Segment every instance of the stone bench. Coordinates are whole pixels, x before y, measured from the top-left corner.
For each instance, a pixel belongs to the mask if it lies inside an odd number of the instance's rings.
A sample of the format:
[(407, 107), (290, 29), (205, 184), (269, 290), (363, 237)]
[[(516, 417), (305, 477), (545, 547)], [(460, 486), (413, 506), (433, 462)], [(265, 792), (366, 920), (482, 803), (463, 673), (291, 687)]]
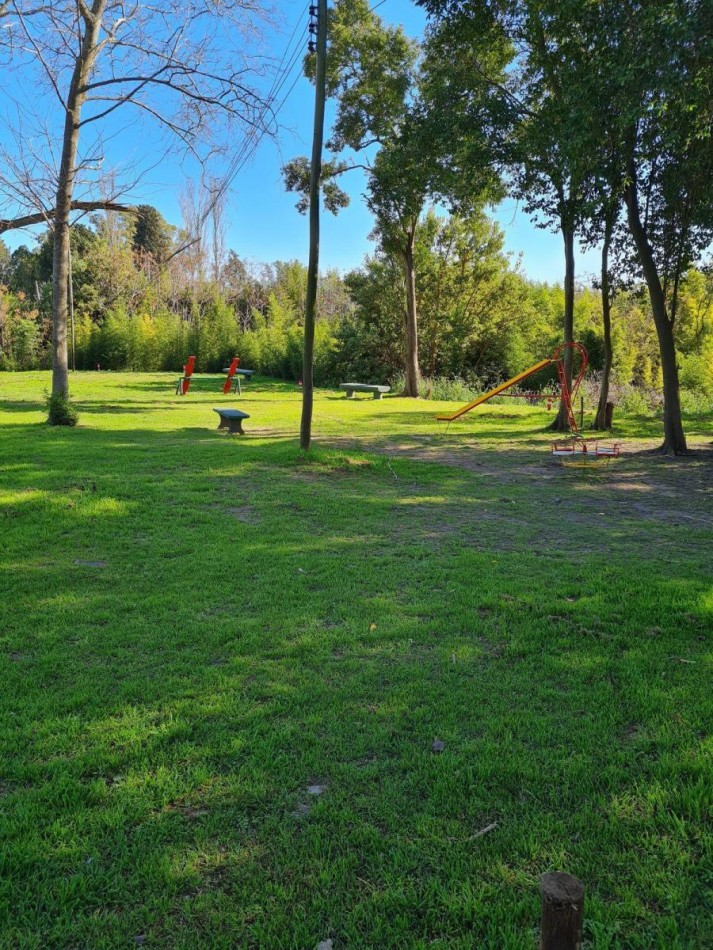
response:
[(374, 385), (357, 383), (340, 384), (340, 389), (346, 392), (346, 398), (353, 398), (355, 392), (363, 392), (372, 393), (374, 399), (381, 399), (383, 394), (390, 392), (391, 386)]
[(214, 408), (214, 411), (219, 415), (220, 421), (218, 428), (219, 430), (228, 428), (229, 434), (237, 433), (242, 435), (245, 434), (242, 427), (242, 420), (250, 417), (249, 414), (237, 409)]

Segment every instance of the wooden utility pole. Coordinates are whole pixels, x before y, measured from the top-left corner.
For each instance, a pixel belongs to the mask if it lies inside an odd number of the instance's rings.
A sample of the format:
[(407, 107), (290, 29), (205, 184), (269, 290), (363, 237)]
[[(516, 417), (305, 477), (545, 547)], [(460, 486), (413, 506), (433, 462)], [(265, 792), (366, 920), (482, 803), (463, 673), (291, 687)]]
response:
[(327, 4), (327, 0), (318, 0), (317, 7), (318, 22), (317, 26), (314, 127), (310, 177), (310, 201), (309, 210), (310, 242), (304, 327), (303, 368), (302, 378), (303, 390), (303, 401), (300, 434), (300, 445), (303, 450), (310, 449), (313, 405), (313, 362), (315, 319), (319, 260), (320, 191), (326, 88)]

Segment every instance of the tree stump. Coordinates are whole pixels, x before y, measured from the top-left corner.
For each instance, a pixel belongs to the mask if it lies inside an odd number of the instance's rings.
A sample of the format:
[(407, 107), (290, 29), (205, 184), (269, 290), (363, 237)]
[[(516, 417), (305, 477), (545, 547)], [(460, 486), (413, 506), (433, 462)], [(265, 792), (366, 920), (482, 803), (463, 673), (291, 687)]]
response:
[(542, 903), (541, 932), (540, 950), (580, 950), (584, 900), (584, 886), (579, 880), (565, 872), (550, 872), (542, 875), (540, 879), (540, 891)]

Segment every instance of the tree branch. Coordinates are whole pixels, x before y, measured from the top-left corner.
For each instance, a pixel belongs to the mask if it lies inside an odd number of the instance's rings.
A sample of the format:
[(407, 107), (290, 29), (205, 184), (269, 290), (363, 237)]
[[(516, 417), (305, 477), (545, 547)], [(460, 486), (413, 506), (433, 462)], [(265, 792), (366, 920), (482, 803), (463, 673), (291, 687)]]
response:
[[(0, 234), (13, 230), (47, 222), (52, 219), (55, 212), (53, 208), (25, 215), (12, 219), (0, 219)], [(135, 214), (137, 210), (133, 207), (106, 200), (88, 201), (76, 200), (71, 203), (71, 211), (83, 211), (88, 212), (101, 210)]]

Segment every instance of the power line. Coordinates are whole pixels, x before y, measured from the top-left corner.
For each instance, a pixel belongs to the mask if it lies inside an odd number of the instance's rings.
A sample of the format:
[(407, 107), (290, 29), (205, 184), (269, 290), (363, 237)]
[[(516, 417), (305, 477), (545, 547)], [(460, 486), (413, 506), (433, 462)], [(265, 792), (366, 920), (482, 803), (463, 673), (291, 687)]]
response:
[[(278, 73), (275, 77), (258, 120), (251, 130), (245, 141), (232, 160), (225, 178), (225, 187), (234, 179), (236, 168), (241, 162), (246, 151), (250, 146), (252, 142), (258, 143), (266, 133), (269, 127), (266, 120), (268, 112), (271, 112), (271, 119), (275, 120), (277, 112), (272, 107), (276, 99), (300, 57), (303, 37), (306, 28), (298, 35), (296, 48), (290, 54), (290, 49), (300, 22), (298, 21), (288, 43), (278, 68)], [(289, 54), (289, 62), (280, 75), (280, 69)], [(280, 106), (284, 104), (284, 99)]]
[[(301, 67), (288, 91), (275, 109), (271, 108), (293, 70), (300, 56), (299, 48), (264, 108), (259, 125), (254, 126), (245, 141), (232, 160), (223, 183), (216, 194), (215, 201), (224, 193), (252, 155), (269, 130), (269, 125), (266, 119), (268, 109), (271, 113), (270, 120), (274, 121), (297, 83), (301, 77)], [(204, 224), (212, 208), (210, 206), (202, 223)]]
[[(299, 35), (298, 31), (302, 18), (302, 14), (297, 21), (280, 60), (275, 77), (266, 98), (260, 114), (241, 146), (233, 157), (221, 185), (212, 195), (207, 207), (200, 217), (197, 229), (198, 233), (193, 240), (171, 256), (185, 250), (200, 239), (200, 233), (219, 200), (226, 192), (236, 177), (252, 156), (294, 89), (302, 74), (301, 66), (288, 90), (276, 108), (273, 107), (278, 95), (293, 72), (295, 66), (301, 59), (304, 35), (308, 32), (305, 25)], [(291, 50), (296, 36), (297, 42)], [(284, 67), (285, 60), (289, 61)]]
[[(278, 65), (275, 77), (266, 98), (261, 114), (228, 166), (226, 174), (220, 186), (211, 197), (209, 204), (200, 218), (198, 230), (202, 230), (220, 198), (224, 195), (255, 152), (270, 127), (267, 117), (270, 112), (270, 122), (274, 122), (303, 74), (300, 69), (277, 107), (273, 108), (274, 103), (301, 57), (303, 38), (306, 32), (311, 37), (311, 33), (307, 25), (298, 34), (302, 14), (296, 22)], [(381, 0), (369, 9), (372, 13), (386, 3), (386, 0)], [(311, 17), (313, 8), (311, 3), (306, 7)], [(200, 239), (197, 235), (192, 243)]]

